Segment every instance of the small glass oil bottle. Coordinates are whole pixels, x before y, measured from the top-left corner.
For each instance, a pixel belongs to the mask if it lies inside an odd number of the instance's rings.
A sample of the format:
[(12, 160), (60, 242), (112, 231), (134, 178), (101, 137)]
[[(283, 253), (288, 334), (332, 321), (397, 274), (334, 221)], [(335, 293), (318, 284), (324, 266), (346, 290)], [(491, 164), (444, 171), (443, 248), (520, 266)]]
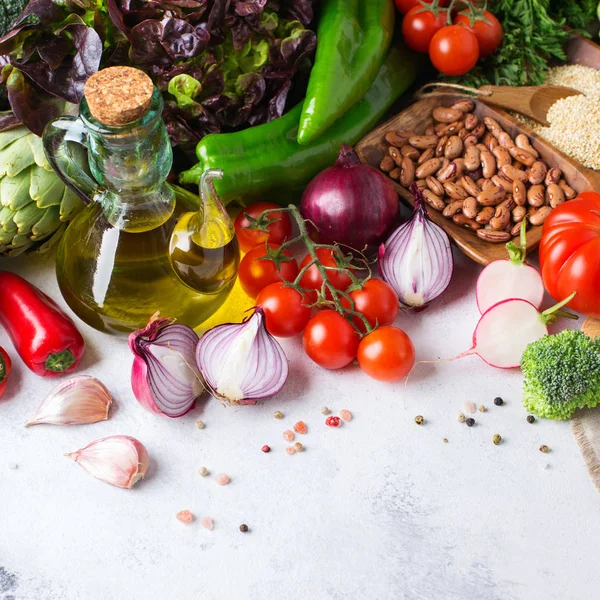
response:
[[(95, 73), (86, 84), (79, 117), (63, 117), (48, 124), (44, 133), (44, 147), (50, 163), (59, 176), (86, 203), (86, 207), (69, 225), (59, 245), (56, 264), (59, 287), (67, 303), (80, 318), (94, 328), (111, 333), (126, 333), (145, 326), (154, 312), (195, 328), (214, 314), (226, 300), (234, 284), (237, 265), (237, 248), (229, 237), (226, 242), (207, 246), (202, 235), (199, 239), (201, 248), (208, 251), (201, 258), (205, 268), (195, 289), (183, 283), (170, 260), (170, 245), (173, 232), (182, 218), (195, 215), (195, 227), (202, 232), (202, 219), (215, 209), (199, 207), (199, 197), (166, 182), (172, 163), (172, 152), (167, 131), (162, 119), (163, 97), (144, 72), (128, 67), (112, 67)], [(72, 157), (79, 145), (87, 146), (91, 177)]]
[(180, 218), (171, 236), (170, 249), (170, 259), (173, 269), (183, 283), (198, 292), (205, 294), (217, 293), (235, 279), (239, 263), (239, 248), (232, 221), (217, 196), (212, 180), (223, 177), (223, 171), (216, 169), (209, 169), (203, 173), (200, 183), (200, 191), (201, 203), (199, 211), (187, 213)]

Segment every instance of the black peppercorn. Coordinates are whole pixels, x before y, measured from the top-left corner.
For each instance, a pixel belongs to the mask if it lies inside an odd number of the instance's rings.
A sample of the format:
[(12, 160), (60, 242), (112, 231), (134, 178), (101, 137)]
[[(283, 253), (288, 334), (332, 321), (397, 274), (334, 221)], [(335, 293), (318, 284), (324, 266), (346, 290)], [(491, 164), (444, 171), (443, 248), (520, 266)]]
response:
[(530, 423), (534, 423), (535, 421), (535, 417), (532, 415), (528, 415), (526, 418), (527, 422)]
[(246, 524), (242, 524), (239, 526), (239, 530), (244, 533), (245, 533), (249, 531), (248, 525)]
[(497, 397), (495, 398), (494, 399), (494, 403), (496, 406), (500, 406), (503, 405), (504, 402), (502, 398), (501, 397)]
[(475, 420), (472, 418), (467, 418), (466, 421), (466, 425), (470, 427), (471, 427), (475, 424)]

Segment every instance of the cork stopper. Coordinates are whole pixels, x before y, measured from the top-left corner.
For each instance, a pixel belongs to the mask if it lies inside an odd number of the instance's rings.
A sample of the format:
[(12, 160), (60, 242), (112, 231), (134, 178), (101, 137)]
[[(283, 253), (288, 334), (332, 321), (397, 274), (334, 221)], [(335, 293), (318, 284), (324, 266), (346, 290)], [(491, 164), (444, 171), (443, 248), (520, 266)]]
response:
[(153, 82), (144, 72), (134, 68), (122, 66), (105, 68), (92, 75), (86, 82), (84, 93), (90, 112), (97, 121), (108, 126), (122, 126), (133, 122), (141, 118), (150, 108), (153, 92)]

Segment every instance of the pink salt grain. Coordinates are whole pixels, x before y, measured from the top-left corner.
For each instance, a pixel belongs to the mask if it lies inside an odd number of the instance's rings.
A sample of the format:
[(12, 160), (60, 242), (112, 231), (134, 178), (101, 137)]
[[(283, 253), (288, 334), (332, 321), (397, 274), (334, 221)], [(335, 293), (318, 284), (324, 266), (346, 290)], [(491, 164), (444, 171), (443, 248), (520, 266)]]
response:
[(230, 482), (230, 478), (228, 475), (224, 474), (217, 474), (215, 478), (217, 484), (220, 485), (226, 485)]
[(191, 523), (194, 519), (194, 517), (192, 513), (188, 510), (183, 510), (179, 512), (178, 512), (176, 516), (177, 519), (181, 522), (185, 524), (187, 524)]
[(205, 528), (211, 531), (214, 529), (214, 523), (211, 517), (205, 517), (201, 519), (201, 523)]
[(289, 441), (287, 442), (293, 441), (295, 437), (294, 433), (290, 430), (288, 429), (283, 432), (283, 436), (284, 440)]
[(346, 409), (342, 409), (340, 412), (340, 416), (343, 421), (347, 422), (351, 421), (353, 417), (351, 412), (350, 411)]
[(291, 447), (287, 447), (285, 450), (288, 455), (292, 455), (296, 453), (296, 449), (295, 448), (290, 446)]
[(302, 421), (298, 421), (294, 426), (294, 431), (299, 434), (306, 434), (307, 432), (307, 428), (306, 424)]

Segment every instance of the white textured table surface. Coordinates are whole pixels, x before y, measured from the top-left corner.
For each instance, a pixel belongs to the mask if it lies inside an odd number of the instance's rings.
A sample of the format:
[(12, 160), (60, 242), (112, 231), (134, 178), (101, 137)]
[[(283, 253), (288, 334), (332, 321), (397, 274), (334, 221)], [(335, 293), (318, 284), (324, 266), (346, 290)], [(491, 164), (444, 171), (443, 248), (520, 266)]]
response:
[[(520, 400), (521, 373), (495, 370), (473, 356), (451, 364), (421, 365), (409, 381), (387, 386), (369, 379), (355, 366), (342, 372), (322, 371), (301, 354), (300, 339), (284, 344), (291, 366), (287, 385), (278, 397), (255, 407), (225, 408), (212, 398), (185, 417), (173, 421), (144, 411), (133, 398), (129, 384), (130, 355), (125, 341), (98, 333), (78, 322), (88, 346), (81, 372), (96, 376), (108, 386), (115, 400), (110, 421), (81, 427), (22, 427), (55, 383), (29, 373), (16, 356), (8, 390), (0, 402), (0, 600), (163, 600), (398, 599), (582, 600), (599, 598), (600, 498), (589, 479), (568, 423), (540, 422), (528, 424)], [(420, 359), (450, 356), (468, 348), (477, 313), (472, 291), (478, 268), (460, 257), (452, 287), (433, 307), (417, 315), (401, 315), (399, 323), (413, 338)], [(148, 478), (131, 491), (114, 488), (92, 478), (64, 455), (98, 438), (115, 434), (135, 435), (147, 446), (152, 460)], [(0, 260), (0, 267), (17, 271), (60, 301), (50, 257)], [(282, 431), (302, 418), (308, 425), (304, 452), (287, 457)], [(352, 410), (355, 420), (337, 430), (326, 427), (319, 407)], [(474, 415), (478, 424), (471, 429), (455, 421), (467, 399), (488, 406), (488, 413)], [(174, 516), (182, 508), (215, 519), (215, 530), (207, 531), (198, 522), (184, 526)], [(200, 466), (231, 475), (231, 485), (221, 487), (196, 473)], [(493, 433), (500, 433), (504, 441), (499, 447), (492, 444)], [(11, 350), (10, 340), (0, 331), (0, 344)], [(537, 450), (543, 442), (552, 448), (547, 456)], [(419, 428), (413, 420), (420, 413), (427, 423)], [(499, 394), (506, 405), (496, 408), (492, 401)], [(246, 522), (252, 531), (243, 535), (237, 527)], [(275, 409), (286, 413), (283, 421), (273, 419)], [(198, 431), (193, 424), (200, 417), (207, 425)], [(272, 445), (271, 454), (261, 453), (262, 444)]]

